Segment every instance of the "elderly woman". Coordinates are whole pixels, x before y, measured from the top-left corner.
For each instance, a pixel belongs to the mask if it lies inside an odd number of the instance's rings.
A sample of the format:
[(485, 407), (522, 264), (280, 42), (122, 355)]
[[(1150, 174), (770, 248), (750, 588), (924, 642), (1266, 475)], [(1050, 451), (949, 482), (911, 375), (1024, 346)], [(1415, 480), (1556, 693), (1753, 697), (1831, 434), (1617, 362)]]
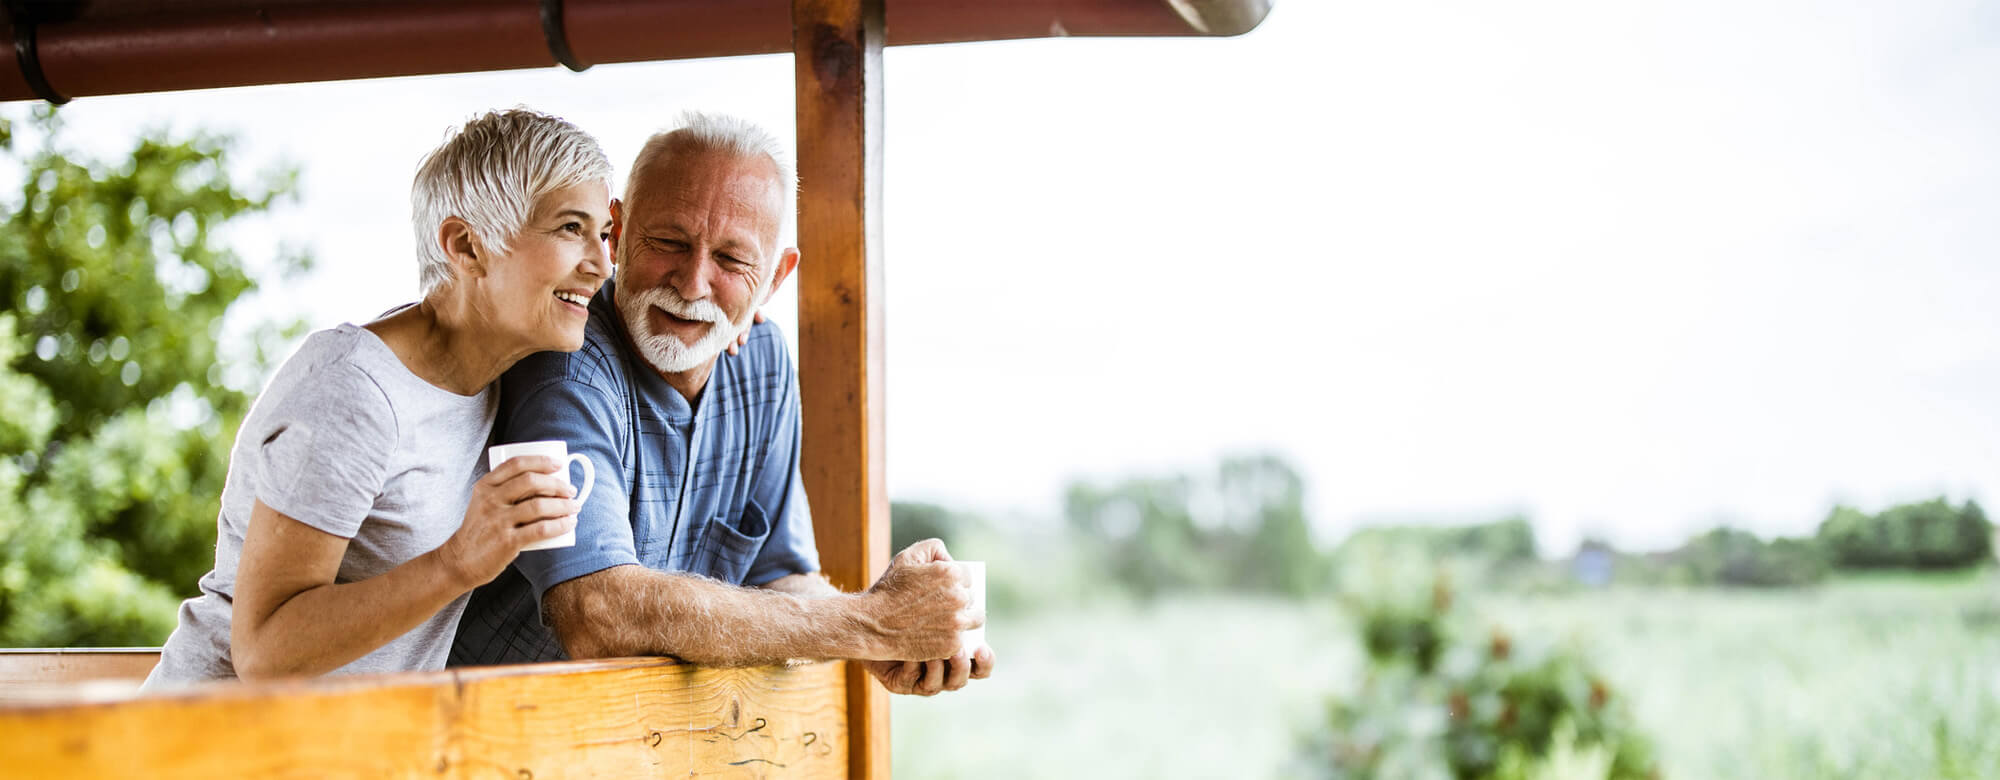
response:
[(577, 350), (583, 341), (588, 301), (611, 271), (607, 248), (610, 165), (592, 137), (562, 120), (522, 109), (477, 116), (420, 164), (412, 191), (423, 299), (362, 326), (347, 324), (312, 334), (270, 381), (239, 429), (222, 498), (215, 569), (199, 580), (200, 595), (186, 601), (148, 686), (235, 677), (244, 679), (443, 668), (469, 590), (499, 575), (523, 546), (571, 531), (578, 507), (558, 461), (520, 457), (478, 476), (496, 406), (495, 380), (520, 358), (544, 350)]

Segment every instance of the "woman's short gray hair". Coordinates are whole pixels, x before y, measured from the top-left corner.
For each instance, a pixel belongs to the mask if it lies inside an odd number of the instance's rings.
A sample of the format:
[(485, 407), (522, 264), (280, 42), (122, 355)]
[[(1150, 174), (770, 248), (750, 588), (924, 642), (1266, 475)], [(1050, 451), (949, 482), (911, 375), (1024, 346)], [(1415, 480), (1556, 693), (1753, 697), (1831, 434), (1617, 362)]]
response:
[(639, 152), (628, 175), (625, 201), (631, 201), (631, 188), (638, 179), (638, 173), (661, 159), (675, 140), (684, 140), (698, 149), (725, 151), (741, 157), (763, 157), (769, 159), (777, 170), (777, 179), (781, 192), (780, 233), (792, 221), (795, 196), (798, 186), (795, 170), (788, 149), (771, 133), (755, 123), (733, 116), (683, 110), (676, 126), (652, 135)]
[(412, 185), (411, 199), (422, 295), (427, 295), (453, 278), (451, 265), (438, 240), (438, 228), (453, 215), (467, 221), (483, 250), (503, 254), (525, 225), (537, 200), (551, 192), (597, 180), (609, 184), (614, 169), (597, 143), (589, 134), (560, 118), (522, 108), (489, 112), (468, 121), (421, 161)]

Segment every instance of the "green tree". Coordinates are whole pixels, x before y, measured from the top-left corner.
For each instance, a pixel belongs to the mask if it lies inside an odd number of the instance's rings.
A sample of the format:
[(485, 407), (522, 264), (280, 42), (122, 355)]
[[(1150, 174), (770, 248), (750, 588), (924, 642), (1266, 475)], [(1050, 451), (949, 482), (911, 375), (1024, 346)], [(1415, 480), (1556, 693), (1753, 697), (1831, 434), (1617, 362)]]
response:
[(1982, 564), (1992, 558), (1992, 527), (1981, 507), (1973, 500), (1956, 509), (1943, 497), (1927, 501), (1898, 505), (1872, 516), (1846, 506), (1836, 507), (1819, 527), (1818, 538), (1838, 565), (1850, 568), (1953, 568)]
[[(0, 156), (14, 171), (22, 187), (0, 239), (0, 295), (10, 311), (0, 319), (0, 573), (0, 646), (159, 644), (174, 624), (174, 605), (213, 563), (215, 522), (231, 439), (250, 401), (249, 388), (230, 386), (219, 341), (224, 317), (237, 300), (257, 287), (241, 259), (215, 239), (216, 231), (233, 219), (266, 210), (289, 190), (296, 175), (286, 171), (249, 186), (232, 178), (227, 165), (229, 139), (204, 133), (180, 140), (149, 132), (115, 165), (85, 159), (63, 147), (61, 119), (45, 108), (24, 121), (40, 142), (24, 150), (13, 118), (0, 117)], [(301, 326), (260, 327), (245, 359), (260, 378), (271, 354), (298, 336)], [(296, 254), (279, 258), (279, 273), (302, 271), (308, 258)]]
[(891, 551), (892, 555), (919, 541), (932, 538), (941, 539), (950, 548), (955, 541), (961, 520), (947, 508), (934, 503), (911, 501), (892, 501), (891, 506)]
[(1212, 474), (1175, 474), (1127, 478), (1108, 485), (1076, 480), (1068, 486), (1064, 510), (1071, 530), (1088, 549), (1088, 558), (1101, 564), (1102, 570), (1137, 596), (1148, 599), (1170, 592), (1227, 589), (1305, 596), (1327, 580), (1327, 559), (1311, 540), (1304, 508), (1304, 480), (1288, 462), (1272, 454), (1226, 457)]
[(1217, 482), (1226, 517), (1225, 532), (1243, 535), (1240, 558), (1232, 567), (1232, 584), (1241, 589), (1273, 592), (1294, 597), (1306, 597), (1326, 583), (1329, 569), (1326, 558), (1313, 543), (1304, 507), (1304, 479), (1281, 457), (1266, 454), (1225, 458), (1219, 469)]
[(1748, 531), (1720, 526), (1689, 540), (1675, 555), (1694, 583), (1763, 587), (1801, 586), (1816, 583), (1824, 579), (1828, 569), (1819, 542), (1809, 539), (1779, 538), (1767, 543)]

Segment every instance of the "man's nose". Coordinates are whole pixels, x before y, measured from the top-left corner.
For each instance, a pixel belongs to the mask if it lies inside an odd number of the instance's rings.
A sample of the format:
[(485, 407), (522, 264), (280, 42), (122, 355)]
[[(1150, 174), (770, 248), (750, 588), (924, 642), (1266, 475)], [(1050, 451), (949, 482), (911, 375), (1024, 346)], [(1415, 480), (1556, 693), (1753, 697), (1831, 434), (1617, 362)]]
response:
[(713, 280), (710, 276), (713, 264), (705, 251), (695, 251), (687, 254), (685, 261), (674, 276), (676, 290), (684, 300), (700, 300), (708, 298), (712, 292)]

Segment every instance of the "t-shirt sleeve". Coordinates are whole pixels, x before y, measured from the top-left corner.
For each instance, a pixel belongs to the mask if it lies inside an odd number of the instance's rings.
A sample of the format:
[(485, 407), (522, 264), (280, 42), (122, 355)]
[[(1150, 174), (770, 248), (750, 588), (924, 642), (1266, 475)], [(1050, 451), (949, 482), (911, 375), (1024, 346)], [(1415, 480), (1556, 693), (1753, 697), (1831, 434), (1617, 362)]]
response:
[[(578, 516), (575, 546), (521, 552), (513, 564), (533, 586), (537, 606), (550, 587), (613, 566), (638, 563), (629, 510), (630, 498), (617, 431), (625, 412), (606, 391), (570, 376), (517, 383), (512, 374), (503, 383), (503, 395), (497, 431), (503, 439), (494, 443), (548, 440), (565, 440), (569, 452), (591, 458), (596, 480)], [(571, 480), (582, 479), (581, 468), (571, 464)]]
[(387, 461), (397, 442), (397, 425), (393, 408), (385, 391), (363, 372), (347, 364), (334, 364), (317, 371), (315, 376), (289, 385), (294, 390), (285, 397), (260, 400), (275, 404), (261, 430), (248, 433), (262, 438), (247, 451), (259, 476), (255, 498), (278, 512), (319, 530), (351, 540), (368, 517), (387, 480)]
[[(780, 350), (778, 357), (783, 368), (785, 393), (776, 407), (777, 418), (771, 429), (775, 434), (757, 476), (751, 499), (767, 516), (774, 519), (771, 533), (753, 561), (744, 581), (750, 585), (763, 585), (788, 575), (814, 572), (820, 569), (810, 512), (800, 472), (801, 418), (797, 379), (789, 355)], [(774, 334), (770, 340), (783, 344)]]

